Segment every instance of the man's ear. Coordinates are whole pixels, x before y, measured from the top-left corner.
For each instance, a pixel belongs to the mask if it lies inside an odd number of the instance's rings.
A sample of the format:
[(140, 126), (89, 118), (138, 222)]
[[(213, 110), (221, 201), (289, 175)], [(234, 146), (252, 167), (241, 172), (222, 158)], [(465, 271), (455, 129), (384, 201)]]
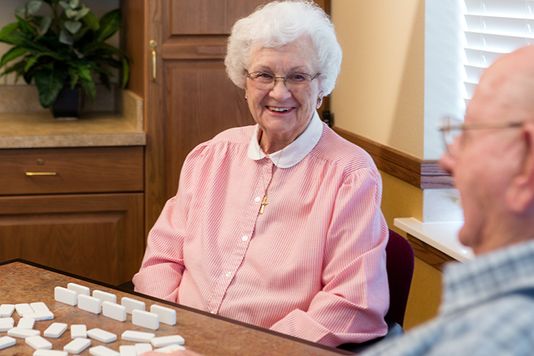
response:
[(534, 122), (529, 122), (524, 125), (522, 135), (523, 135), (522, 139), (525, 145), (522, 160), (518, 169), (517, 174), (513, 177), (507, 190), (506, 198), (508, 206), (514, 211), (518, 213), (521, 213), (534, 206)]

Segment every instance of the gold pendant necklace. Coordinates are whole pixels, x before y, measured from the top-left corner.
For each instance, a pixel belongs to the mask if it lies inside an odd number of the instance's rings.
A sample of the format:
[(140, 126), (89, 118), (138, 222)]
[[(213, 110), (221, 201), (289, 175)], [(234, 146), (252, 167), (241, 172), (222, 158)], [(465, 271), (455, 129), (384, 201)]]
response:
[[(273, 179), (274, 173), (274, 169), (266, 186), (265, 184), (263, 174), (261, 176), (262, 181), (262, 185), (265, 186), (265, 191), (260, 205), (259, 214), (262, 215), (265, 211), (266, 206), (269, 204), (268, 191), (268, 190)], [(279, 163), (281, 159), (282, 154), (285, 148), (285, 146), (280, 152), (276, 164), (275, 163), (270, 157), (271, 156), (267, 154), (265, 155), (271, 159), (273, 165), (277, 168)], [(258, 142), (258, 145), (260, 151), (261, 149), (261, 135)]]
[(268, 204), (268, 198), (267, 191), (266, 191), (261, 202), (259, 213), (259, 214), (263, 214), (265, 210), (265, 208)]

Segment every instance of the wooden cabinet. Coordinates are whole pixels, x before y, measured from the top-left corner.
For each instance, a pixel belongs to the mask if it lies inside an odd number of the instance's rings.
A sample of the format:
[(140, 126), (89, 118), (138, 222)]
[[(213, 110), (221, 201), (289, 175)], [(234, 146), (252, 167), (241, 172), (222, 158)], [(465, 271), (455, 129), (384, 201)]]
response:
[[(235, 21), (249, 14), (259, 5), (269, 0), (129, 0), (121, 5), (126, 21), (124, 30), (127, 50), (133, 56), (130, 89), (145, 99), (145, 128), (147, 135), (145, 183), (145, 204), (146, 230), (150, 229), (159, 215), (166, 201), (176, 193), (181, 168), (187, 154), (198, 144), (209, 139), (227, 128), (252, 124), (252, 119), (244, 99), (244, 92), (233, 84), (226, 76), (224, 64), (227, 38)], [(317, 3), (328, 11), (330, 0), (318, 0)]]
[(68, 272), (116, 285), (129, 281), (139, 267), (144, 249), (143, 188), (144, 152), (142, 147), (118, 147), (92, 148), (14, 149), (0, 150), (0, 241), (0, 260), (22, 258)]

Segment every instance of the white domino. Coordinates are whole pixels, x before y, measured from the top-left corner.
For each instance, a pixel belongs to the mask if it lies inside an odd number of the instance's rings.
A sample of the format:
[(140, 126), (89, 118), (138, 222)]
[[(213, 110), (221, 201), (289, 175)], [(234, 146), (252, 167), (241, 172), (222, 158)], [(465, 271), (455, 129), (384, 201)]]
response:
[(136, 309), (132, 311), (132, 323), (135, 325), (151, 329), (152, 330), (157, 330), (159, 327), (159, 318), (157, 314), (141, 310)]
[(173, 345), (169, 345), (161, 348), (155, 349), (154, 350), (155, 352), (162, 353), (172, 353), (175, 351), (181, 350), (182, 351), (187, 349), (183, 346), (174, 344)]
[(96, 298), (101, 300), (101, 302), (103, 302), (107, 301), (112, 303), (116, 303), (117, 301), (117, 296), (114, 294), (98, 290), (94, 290), (92, 293), (92, 296)]
[(179, 335), (168, 335), (170, 336), (166, 336), (156, 337), (151, 340), (151, 343), (153, 347), (158, 348), (164, 347), (170, 345), (184, 345), (185, 341), (183, 337)]
[(5, 332), (13, 328), (14, 326), (14, 319), (10, 317), (5, 317), (7, 318), (0, 318), (0, 332)]
[(11, 304), (1, 304), (0, 307), (0, 318), (2, 318), (11, 317), (15, 309), (15, 305)]
[(159, 317), (159, 321), (162, 323), (173, 326), (176, 325), (176, 311), (173, 309), (154, 304), (150, 306), (150, 312), (157, 314)]
[(88, 287), (84, 286), (74, 283), (68, 283), (66, 288), (75, 292), (79, 295), (83, 295), (90, 296), (90, 290)]
[(78, 294), (78, 308), (90, 312), (94, 314), (100, 314), (101, 312), (101, 307), (102, 303), (100, 299), (89, 296), (82, 294)]
[(76, 306), (77, 302), (77, 293), (74, 291), (63, 287), (57, 286), (54, 289), (54, 299), (59, 302), (73, 306)]
[(0, 337), (0, 350), (5, 349), (9, 347), (14, 346), (16, 343), (16, 339), (13, 338), (8, 336), (2, 336), (4, 337)]
[(32, 302), (34, 303), (30, 303), (30, 305), (34, 313), (38, 313), (36, 314), (50, 312), (49, 308), (47, 306), (44, 302)]
[(63, 350), (68, 352), (69, 353), (74, 354), (78, 354), (82, 352), (86, 349), (91, 345), (91, 341), (90, 339), (82, 338), (76, 338), (72, 340), (68, 343), (68, 344), (64, 346)]
[(29, 345), (31, 347), (36, 350), (41, 349), (46, 349), (48, 350), (52, 348), (52, 343), (40, 336), (33, 336), (25, 338), (25, 343)]
[(28, 316), (36, 320), (37, 321), (50, 320), (54, 319), (54, 314), (52, 313), (44, 302), (33, 302), (35, 303), (30, 303), (30, 305), (34, 313)]
[(20, 317), (18, 324), (17, 323), (17, 328), (26, 329), (33, 329), (35, 323), (35, 319), (27, 317), (22, 317), (21, 319)]
[(8, 336), (10, 336), (18, 338), (23, 338), (23, 339), (27, 337), (40, 335), (40, 331), (35, 329), (27, 329), (13, 328), (7, 331)]
[(138, 354), (135, 345), (121, 345), (120, 344), (119, 349), (120, 356), (137, 356)]
[(145, 303), (141, 301), (134, 299), (126, 297), (122, 297), (124, 298), (121, 298), (121, 305), (125, 306), (127, 314), (132, 314), (133, 309), (134, 310), (140, 310), (145, 311)]
[(117, 338), (116, 334), (97, 328), (94, 328), (87, 331), (87, 336), (92, 339), (105, 343), (109, 343), (113, 342), (117, 340)]
[(59, 338), (66, 330), (68, 326), (68, 324), (55, 322), (56, 323), (52, 323), (44, 332), (43, 335), (46, 337), (55, 338)]
[(102, 345), (98, 345), (100, 346), (93, 347), (89, 349), (89, 353), (92, 355), (97, 356), (117, 356), (121, 355), (117, 352), (109, 348)]
[(131, 330), (127, 330), (122, 333), (121, 338), (123, 340), (137, 342), (145, 343), (149, 343), (151, 339), (155, 337), (154, 333), (143, 332)]
[(15, 304), (15, 309), (20, 318), (25, 316), (25, 314), (31, 314), (33, 313), (33, 309), (31, 308), (30, 304), (26, 303)]
[(140, 355), (145, 352), (148, 352), (153, 350), (152, 345), (149, 343), (136, 343), (135, 346), (137, 354)]
[(42, 350), (36, 350), (33, 354), (33, 356), (68, 356), (68, 352), (64, 351), (54, 350), (46, 350), (40, 349)]
[(86, 338), (87, 336), (87, 329), (85, 324), (72, 324), (70, 328), (71, 337), (72, 339), (79, 338)]
[(127, 317), (126, 309), (127, 308), (122, 305), (117, 304), (106, 301), (105, 300), (102, 304), (102, 314), (105, 316), (121, 322), (126, 321)]

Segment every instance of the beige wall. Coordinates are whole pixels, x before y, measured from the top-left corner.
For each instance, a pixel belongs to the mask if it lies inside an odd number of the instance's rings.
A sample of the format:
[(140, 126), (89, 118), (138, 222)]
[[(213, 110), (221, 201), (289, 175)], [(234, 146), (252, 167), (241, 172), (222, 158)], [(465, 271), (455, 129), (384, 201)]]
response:
[[(356, 0), (332, 0), (332, 17), (344, 54), (340, 77), (331, 98), (331, 109), (335, 116), (336, 126), (423, 159), (424, 96), (424, 0), (376, 0), (372, 1)], [(408, 329), (431, 318), (437, 313), (441, 292), (441, 272), (416, 258), (416, 264), (404, 327)], [(389, 226), (393, 228), (393, 218), (398, 217), (414, 217), (422, 220), (423, 210), (423, 191), (381, 171), (383, 182), (383, 196), (382, 209)]]
[(417, 157), (423, 158), (424, 63), (424, 0), (376, 0), (372, 1), (354, 0), (332, 0), (331, 9), (339, 40), (343, 48), (344, 56), (341, 72), (336, 88), (332, 96), (332, 108), (337, 126), (365, 136), (380, 143), (389, 145)]

